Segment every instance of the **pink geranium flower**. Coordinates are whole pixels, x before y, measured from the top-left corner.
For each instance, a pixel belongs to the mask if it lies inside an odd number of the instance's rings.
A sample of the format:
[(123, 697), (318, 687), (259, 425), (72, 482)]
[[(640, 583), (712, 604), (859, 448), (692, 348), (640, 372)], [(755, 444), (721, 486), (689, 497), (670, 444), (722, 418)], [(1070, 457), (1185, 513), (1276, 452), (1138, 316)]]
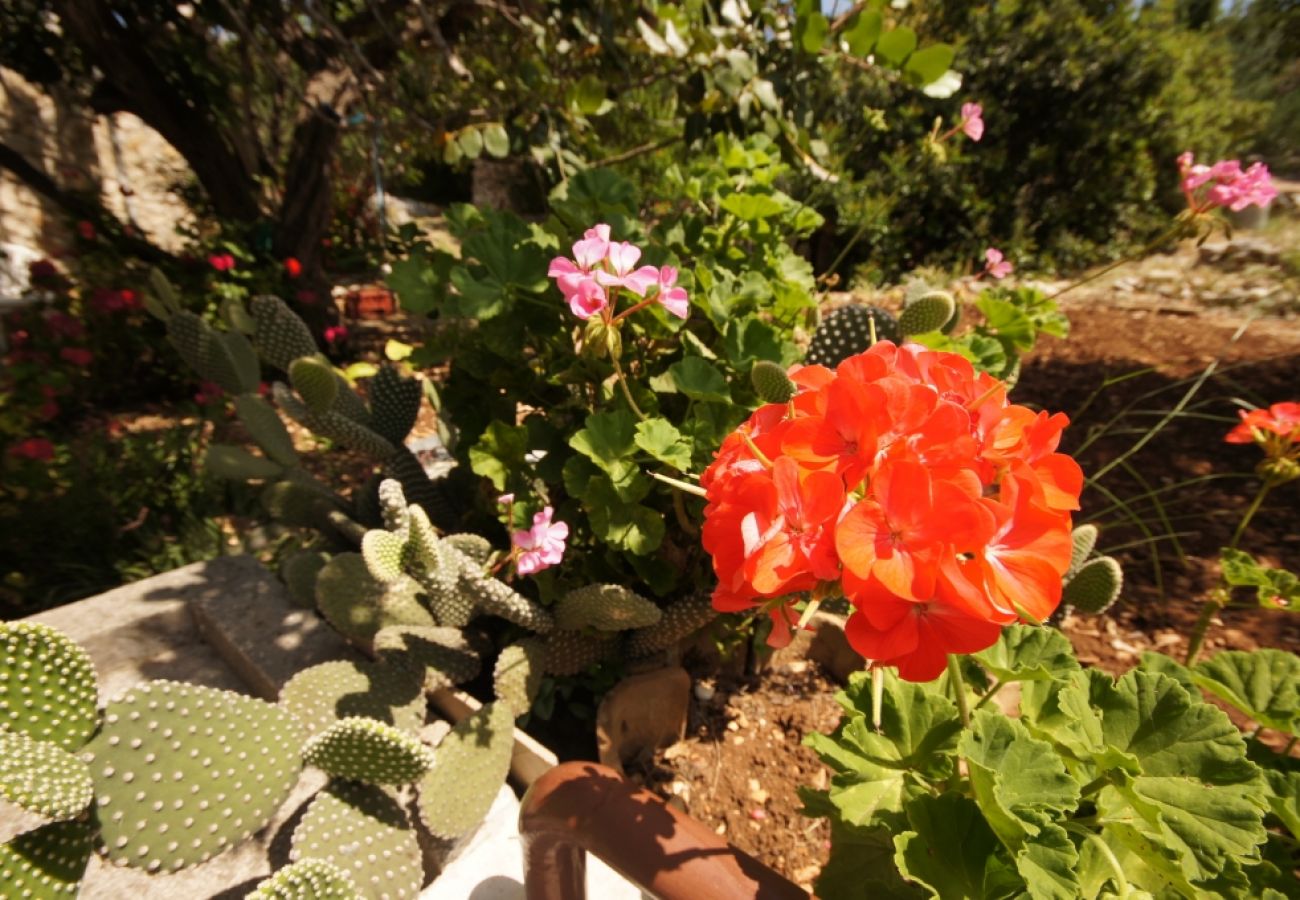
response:
[(1258, 162), (1243, 170), (1238, 160), (1223, 160), (1211, 166), (1195, 163), (1193, 153), (1185, 152), (1177, 158), (1181, 179), (1181, 187), (1192, 213), (1202, 213), (1223, 206), (1237, 213), (1251, 205), (1267, 207), (1277, 195), (1267, 166)]
[(689, 306), (688, 296), (686, 290), (676, 286), (678, 271), (675, 267), (665, 265), (658, 270), (657, 280), (659, 291), (656, 299), (668, 312), (682, 319), (687, 318)]
[(583, 238), (574, 244), (572, 248), (574, 259), (559, 256), (552, 260), (548, 269), (548, 277), (554, 278), (572, 312), (581, 319), (586, 319), (607, 307), (607, 298), (604, 290), (595, 280), (594, 270), (603, 264), (609, 249), (610, 226), (601, 223), (586, 231)]
[(1000, 250), (990, 247), (985, 252), (986, 261), (985, 272), (994, 279), (1003, 279), (1013, 271), (1013, 266), (1010, 262), (1005, 260), (1004, 256)]
[(327, 343), (334, 344), (346, 340), (348, 336), (348, 330), (346, 326), (340, 325), (338, 326), (332, 326), (328, 327), (324, 330), (323, 335)]
[(552, 522), (553, 508), (547, 505), (542, 511), (535, 514), (532, 527), (512, 533), (512, 545), (520, 551), (515, 564), (520, 575), (532, 574), (561, 562), (565, 551), (569, 528), (565, 522)]
[(982, 117), (982, 106), (977, 103), (964, 103), (961, 109), (961, 121), (958, 127), (973, 141), (979, 142), (984, 134), (985, 126)]
[(609, 271), (600, 270), (595, 273), (596, 280), (604, 287), (623, 286), (638, 296), (644, 297), (649, 287), (657, 282), (660, 273), (654, 266), (635, 267), (643, 251), (628, 241), (609, 243), (606, 259)]

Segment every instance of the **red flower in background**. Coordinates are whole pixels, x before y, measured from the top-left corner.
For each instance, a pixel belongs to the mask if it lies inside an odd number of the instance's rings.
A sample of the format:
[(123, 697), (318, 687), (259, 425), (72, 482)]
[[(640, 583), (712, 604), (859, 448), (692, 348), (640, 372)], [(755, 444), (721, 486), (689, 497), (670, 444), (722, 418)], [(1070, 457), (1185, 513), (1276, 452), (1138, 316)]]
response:
[(63, 360), (73, 365), (82, 368), (90, 367), (94, 359), (94, 355), (91, 351), (84, 348), (65, 347), (60, 350), (59, 355)]
[(236, 262), (233, 256), (227, 252), (222, 254), (213, 254), (208, 257), (208, 264), (215, 270), (219, 272), (226, 272), (232, 270), (235, 266)]
[(284, 269), (289, 278), (296, 278), (300, 276), (302, 272), (302, 265), (295, 257), (289, 257), (284, 260)]
[(1268, 409), (1242, 410), (1238, 412), (1242, 421), (1228, 433), (1224, 440), (1230, 443), (1253, 443), (1257, 441), (1257, 435), (1263, 433), (1276, 435), (1291, 443), (1300, 442), (1300, 403), (1292, 402), (1283, 402), (1271, 405)]
[(820, 597), (838, 589), (854, 607), (846, 632), (852, 646), (877, 664), (895, 666), (906, 680), (930, 680), (943, 670), (948, 654), (974, 652), (994, 643), (1002, 625), (1020, 618), (1039, 622), (1055, 610), (1070, 557), (1071, 510), (1077, 509), (1083, 475), (1074, 461), (1056, 450), (1066, 417), (1034, 412), (1007, 402), (1005, 386), (958, 355), (882, 342), (830, 370), (817, 366), (795, 368), (790, 374), (799, 391), (790, 403), (765, 405), (725, 441), (700, 481), (708, 500), (702, 537), (719, 581), (713, 600), (720, 612), (759, 608), (773, 618), (772, 644), (787, 642), (801, 591)]
[(10, 446), (8, 451), (10, 455), (17, 458), (43, 462), (47, 462), (53, 459), (55, 450), (54, 446), (48, 439), (32, 437), (18, 442)]
[(84, 240), (94, 240), (96, 236), (96, 230), (94, 224), (87, 220), (82, 220), (77, 223), (77, 232)]

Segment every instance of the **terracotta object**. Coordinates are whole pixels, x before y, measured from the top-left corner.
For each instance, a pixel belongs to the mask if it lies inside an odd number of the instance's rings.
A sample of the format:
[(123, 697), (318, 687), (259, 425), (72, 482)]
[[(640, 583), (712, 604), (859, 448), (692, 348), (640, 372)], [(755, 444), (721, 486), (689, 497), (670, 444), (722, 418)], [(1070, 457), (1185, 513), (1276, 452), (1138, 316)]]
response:
[(524, 852), (525, 895), (528, 900), (586, 900), (585, 853), (592, 853), (638, 887), (661, 900), (807, 900), (809, 894), (773, 870), (727, 843), (707, 826), (678, 811), (647, 790), (631, 785), (609, 768), (589, 762), (567, 762), (539, 778), (523, 797), (519, 825)]
[(605, 695), (599, 707), (596, 720), (597, 742), (600, 762), (621, 774), (623, 763), (637, 757), (641, 753), (672, 745), (683, 738), (690, 698), (691, 682), (689, 674), (681, 667), (666, 667), (642, 674), (627, 676)]
[(396, 302), (393, 294), (387, 287), (370, 285), (360, 287), (348, 293), (345, 299), (345, 306), (348, 317), (354, 319), (382, 319), (390, 316), (396, 311)]

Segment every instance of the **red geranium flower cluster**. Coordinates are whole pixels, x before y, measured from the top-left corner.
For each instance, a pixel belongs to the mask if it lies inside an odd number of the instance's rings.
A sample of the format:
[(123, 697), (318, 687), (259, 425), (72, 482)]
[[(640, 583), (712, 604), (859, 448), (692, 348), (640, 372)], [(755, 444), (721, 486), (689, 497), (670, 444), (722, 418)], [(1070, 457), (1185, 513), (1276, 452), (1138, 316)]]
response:
[(1071, 511), (1077, 509), (1083, 474), (1072, 458), (1055, 451), (1067, 418), (1008, 403), (1005, 386), (955, 354), (883, 342), (831, 369), (820, 366), (797, 367), (789, 374), (799, 390), (789, 403), (765, 405), (726, 440), (700, 481), (708, 500), (702, 537), (719, 580), (712, 602), (720, 612), (762, 607), (773, 617), (772, 644), (787, 642), (798, 617), (792, 605), (804, 591), (817, 598), (841, 593), (854, 607), (846, 632), (852, 647), (878, 665), (896, 666), (904, 680), (927, 681), (941, 674), (949, 653), (973, 653), (994, 643), (1003, 625), (1017, 620), (1042, 621), (1057, 607), (1071, 554)]

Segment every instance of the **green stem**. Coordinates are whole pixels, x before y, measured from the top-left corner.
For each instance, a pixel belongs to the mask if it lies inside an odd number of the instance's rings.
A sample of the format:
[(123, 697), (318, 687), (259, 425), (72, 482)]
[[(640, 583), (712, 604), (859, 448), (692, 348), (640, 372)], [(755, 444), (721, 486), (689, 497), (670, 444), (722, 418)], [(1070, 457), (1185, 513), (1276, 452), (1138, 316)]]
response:
[(871, 667), (872, 687), (872, 721), (874, 730), (880, 732), (882, 728), (882, 721), (884, 678), (884, 669), (876, 664)]
[(974, 709), (978, 710), (993, 699), (998, 692), (1005, 686), (1006, 682), (998, 682), (984, 694), (976, 704)]
[(1229, 549), (1236, 549), (1240, 540), (1243, 536), (1249, 523), (1261, 506), (1264, 499), (1274, 486), (1274, 482), (1266, 477), (1252, 502), (1244, 514), (1235, 531), (1229, 544)]
[(1220, 587), (1204, 604), (1193, 630), (1184, 664), (1190, 666), (1194, 664), (1202, 648), (1213, 618), (1226, 604), (1226, 597), (1222, 596), (1224, 592)]
[(970, 727), (970, 713), (964, 679), (960, 671), (960, 666), (956, 655), (949, 654), (947, 660), (947, 670), (953, 686), (960, 717), (964, 727)]
[(627, 402), (632, 410), (639, 420), (644, 421), (648, 419), (636, 403), (633, 397), (620, 364), (617, 359), (611, 353), (611, 358), (617, 381), (621, 388)]
[(1105, 774), (1099, 776), (1083, 786), (1080, 790), (1081, 797), (1086, 797), (1098, 791), (1110, 783), (1109, 777)]
[(701, 497), (707, 497), (707, 491), (700, 486), (692, 483), (667, 476), (660, 473), (649, 473), (652, 478), (674, 487), (682, 491)]
[(1188, 224), (1188, 220), (1180, 216), (1171, 228), (1143, 246), (1142, 248), (1063, 288), (1050, 295), (1047, 299), (1053, 300), (1068, 292), (1093, 281), (1128, 263), (1144, 257), (1169, 240), (1176, 238), (1185, 233)]

